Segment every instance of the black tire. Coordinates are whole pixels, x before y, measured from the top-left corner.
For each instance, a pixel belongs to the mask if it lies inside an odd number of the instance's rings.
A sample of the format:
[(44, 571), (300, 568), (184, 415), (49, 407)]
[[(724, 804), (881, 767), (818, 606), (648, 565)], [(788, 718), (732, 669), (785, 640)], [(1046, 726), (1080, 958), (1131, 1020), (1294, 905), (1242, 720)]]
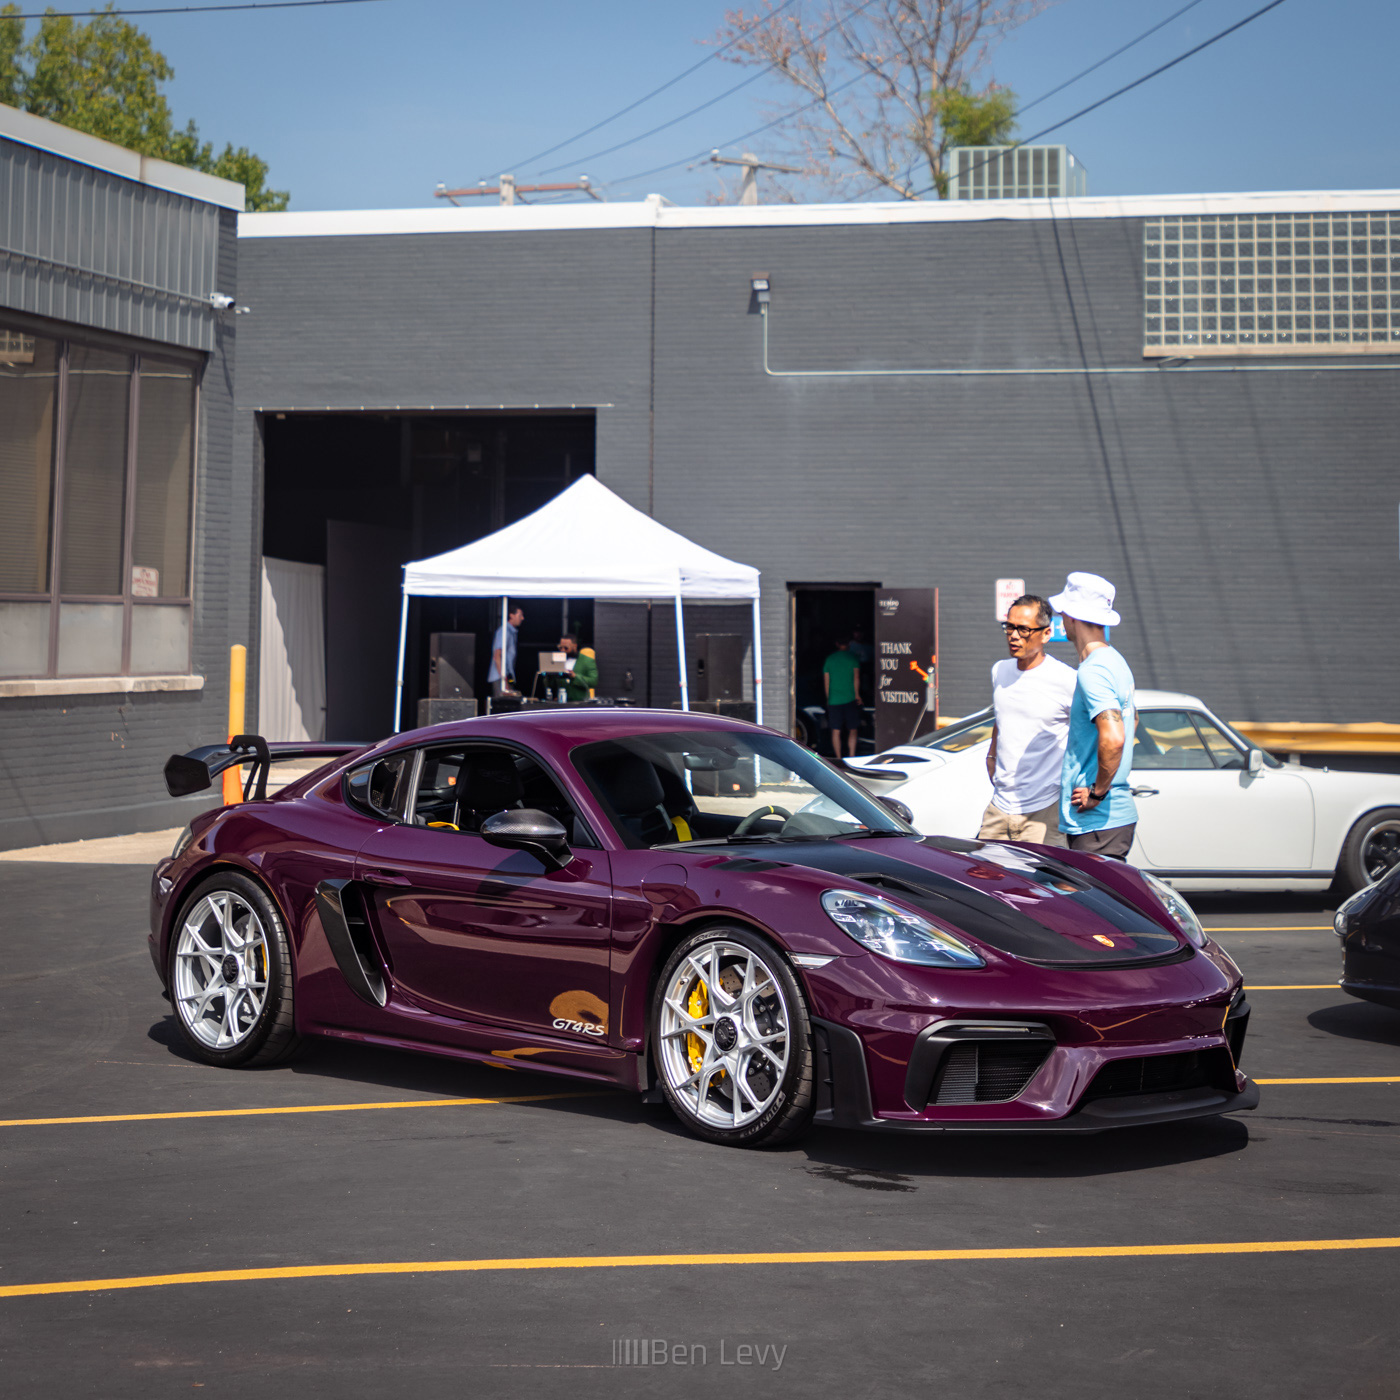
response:
[[(662, 1090), (673, 1113), (690, 1132), (708, 1141), (735, 1147), (774, 1148), (798, 1139), (809, 1126), (814, 1109), (814, 1061), (810, 1020), (802, 988), (782, 952), (763, 936), (740, 926), (712, 925), (683, 939), (667, 960), (653, 994), (650, 1022), (654, 1060)], [(741, 985), (732, 1001), (736, 1011), (716, 1010), (706, 982), (738, 975)], [(698, 1034), (686, 1029), (696, 1014), (689, 1011), (698, 983), (706, 987)], [(742, 1068), (744, 1088), (736, 1094), (734, 1068)], [(743, 1120), (733, 1127), (721, 1121), (726, 1112)], [(736, 989), (719, 981), (720, 993), (730, 997)], [(743, 992), (749, 970), (754, 974), (750, 992)], [(730, 1070), (719, 1065), (719, 1056), (728, 1054)], [(704, 977), (697, 972), (697, 963), (710, 969)]]
[(300, 1046), (293, 1015), (293, 967), (284, 922), (274, 902), (257, 882), (235, 871), (220, 871), (199, 882), (186, 898), (171, 931), (167, 963), (168, 986), (176, 1027), (186, 1048), (202, 1062), (223, 1067), (256, 1067), (274, 1064), (290, 1057)]
[(1400, 861), (1400, 807), (1386, 807), (1368, 813), (1354, 824), (1343, 846), (1336, 873), (1338, 886), (1346, 895), (1354, 892), (1382, 877)]

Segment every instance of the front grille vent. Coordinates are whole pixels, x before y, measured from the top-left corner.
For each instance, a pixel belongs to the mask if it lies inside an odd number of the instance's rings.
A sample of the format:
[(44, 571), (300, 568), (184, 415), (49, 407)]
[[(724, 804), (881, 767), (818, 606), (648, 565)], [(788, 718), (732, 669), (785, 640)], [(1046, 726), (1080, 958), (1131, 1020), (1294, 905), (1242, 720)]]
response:
[(1054, 1047), (1047, 1040), (1029, 1044), (969, 1040), (953, 1045), (948, 1051), (940, 1068), (933, 1101), (937, 1105), (946, 1105), (1010, 1101), (1021, 1093)]
[(1230, 1093), (1235, 1090), (1234, 1074), (1228, 1051), (1221, 1049), (1113, 1060), (1100, 1069), (1083, 1097), (1083, 1102), (1108, 1097), (1177, 1091), (1198, 1088), (1218, 1088)]

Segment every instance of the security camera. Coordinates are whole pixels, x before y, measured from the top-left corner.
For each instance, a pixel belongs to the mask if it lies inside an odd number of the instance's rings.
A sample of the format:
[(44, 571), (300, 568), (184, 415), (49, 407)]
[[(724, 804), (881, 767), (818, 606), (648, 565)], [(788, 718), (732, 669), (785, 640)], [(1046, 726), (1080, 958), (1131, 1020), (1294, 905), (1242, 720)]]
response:
[(221, 311), (229, 310), (234, 304), (235, 298), (231, 296), (215, 292), (209, 295), (209, 300), (214, 309)]

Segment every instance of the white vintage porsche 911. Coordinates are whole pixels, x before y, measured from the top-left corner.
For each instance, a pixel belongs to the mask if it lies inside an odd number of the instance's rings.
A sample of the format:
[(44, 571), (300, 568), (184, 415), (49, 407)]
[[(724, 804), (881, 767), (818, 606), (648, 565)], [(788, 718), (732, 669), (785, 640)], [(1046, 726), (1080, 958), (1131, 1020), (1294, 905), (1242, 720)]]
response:
[[(1185, 890), (1322, 891), (1335, 879), (1346, 892), (1366, 886), (1400, 862), (1400, 775), (1335, 771), (1281, 762), (1249, 742), (1192, 695), (1140, 689), (1131, 785), (1138, 809), (1138, 826), (1129, 861)], [(985, 767), (993, 716), (989, 708), (914, 742), (850, 761), (868, 774), (873, 790), (906, 804), (923, 833), (974, 837), (992, 792)]]

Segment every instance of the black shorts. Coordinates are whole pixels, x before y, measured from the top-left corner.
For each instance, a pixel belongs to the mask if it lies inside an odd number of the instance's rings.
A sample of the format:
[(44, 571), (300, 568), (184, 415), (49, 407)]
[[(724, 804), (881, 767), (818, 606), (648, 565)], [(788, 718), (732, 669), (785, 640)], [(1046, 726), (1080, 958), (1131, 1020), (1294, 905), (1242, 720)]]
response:
[(1133, 842), (1136, 822), (1113, 828), (1105, 828), (1078, 834), (1065, 833), (1071, 849), (1082, 851), (1125, 860)]
[(828, 704), (826, 708), (828, 727), (833, 730), (858, 730), (860, 715), (860, 706), (858, 702), (853, 701), (835, 705)]

